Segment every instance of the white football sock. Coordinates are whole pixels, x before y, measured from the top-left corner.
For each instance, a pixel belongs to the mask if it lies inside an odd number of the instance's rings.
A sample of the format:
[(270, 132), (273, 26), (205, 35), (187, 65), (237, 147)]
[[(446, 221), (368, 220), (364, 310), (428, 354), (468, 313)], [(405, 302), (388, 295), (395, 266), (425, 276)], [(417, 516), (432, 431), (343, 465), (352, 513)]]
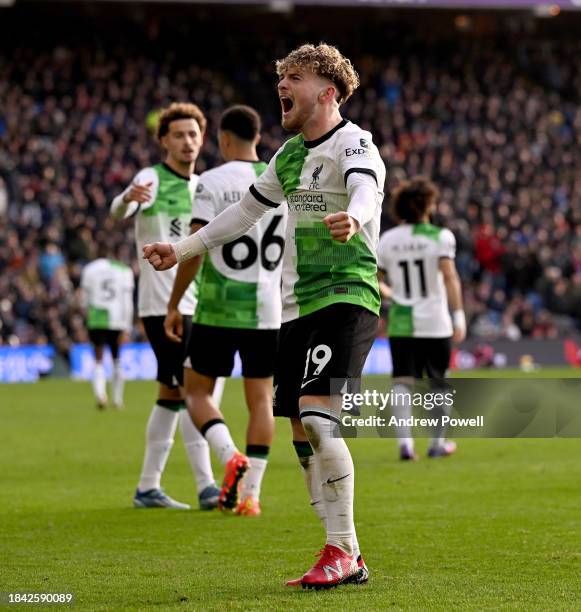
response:
[[(437, 418), (439, 424), (434, 430), (434, 434), (430, 442), (430, 448), (437, 448), (445, 445), (447, 427), (441, 424), (444, 416), (450, 416), (453, 410), (453, 406), (444, 405), (433, 408), (431, 416)], [(432, 387), (433, 392), (440, 390), (443, 394), (450, 390), (446, 387)]]
[[(318, 476), (313, 455), (308, 457), (301, 457), (299, 460), (301, 465), (306, 486), (309, 493), (311, 506), (321, 521), (324, 529), (326, 530), (326, 524), (325, 505), (322, 496), (322, 487), (321, 480)], [(356, 559), (359, 557), (360, 553), (359, 545), (354, 524), (352, 525), (352, 537), (353, 553)]]
[(212, 400), (216, 407), (219, 407), (221, 403), (224, 390), (225, 386), (225, 377), (220, 377), (215, 380), (214, 390), (212, 394)]
[(326, 530), (326, 513), (324, 501), (322, 495), (322, 491), (321, 482), (317, 474), (314, 455), (306, 457), (302, 457), (299, 459), (301, 466), (303, 469), (303, 477), (309, 494), (311, 506), (321, 521), (324, 529)]
[(316, 469), (321, 485), (325, 509), (327, 536), (327, 543), (336, 546), (349, 555), (353, 555), (353, 506), (354, 484), (354, 467), (348, 447), (343, 439), (332, 437), (331, 430), (335, 427), (335, 423), (328, 418), (329, 411), (317, 406), (301, 407), (301, 420), (314, 452), (314, 458)]
[[(394, 400), (392, 403), (392, 412), (396, 419), (408, 419), (412, 416), (411, 397), (411, 390), (409, 386), (401, 383), (396, 383), (393, 387)], [(410, 452), (414, 452), (414, 441), (412, 437), (411, 429), (408, 425), (402, 426), (395, 426), (399, 447), (401, 448), (405, 446)]]
[(113, 362), (112, 385), (112, 394), (113, 404), (117, 407), (121, 407), (123, 404), (123, 400), (124, 382), (122, 368), (119, 358)]
[(92, 381), (92, 385), (94, 394), (97, 401), (102, 402), (106, 402), (107, 400), (106, 379), (105, 370), (103, 363), (95, 363), (94, 371)]
[(233, 441), (227, 426), (221, 421), (214, 421), (205, 431), (203, 427), (203, 434), (208, 443), (222, 464), (225, 465), (229, 460), (237, 449)]
[(181, 409), (179, 415), (179, 422), (186, 452), (196, 480), (197, 490), (198, 494), (209, 485), (215, 484), (211, 463), (210, 456), (209, 446), (206, 440), (197, 429), (194, 425), (187, 409)]
[(268, 459), (249, 456), (249, 467), (242, 481), (242, 484), (240, 497), (242, 501), (249, 496), (257, 500), (259, 500), (262, 480), (267, 466)]
[(173, 442), (179, 414), (174, 410), (163, 407), (156, 404), (153, 409), (148, 422), (146, 433), (146, 447), (142, 471), (138, 487), (140, 492), (160, 488), (160, 482)]

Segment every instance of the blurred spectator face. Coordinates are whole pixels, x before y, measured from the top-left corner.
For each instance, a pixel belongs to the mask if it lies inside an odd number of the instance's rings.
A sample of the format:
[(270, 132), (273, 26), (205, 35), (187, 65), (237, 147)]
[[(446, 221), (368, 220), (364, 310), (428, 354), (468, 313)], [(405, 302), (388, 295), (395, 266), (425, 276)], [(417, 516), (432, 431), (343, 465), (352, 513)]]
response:
[(181, 119), (170, 122), (168, 132), (160, 140), (161, 144), (166, 151), (169, 158), (179, 164), (193, 164), (196, 160), (199, 154), (203, 140), (203, 136), (197, 121), (193, 119)]

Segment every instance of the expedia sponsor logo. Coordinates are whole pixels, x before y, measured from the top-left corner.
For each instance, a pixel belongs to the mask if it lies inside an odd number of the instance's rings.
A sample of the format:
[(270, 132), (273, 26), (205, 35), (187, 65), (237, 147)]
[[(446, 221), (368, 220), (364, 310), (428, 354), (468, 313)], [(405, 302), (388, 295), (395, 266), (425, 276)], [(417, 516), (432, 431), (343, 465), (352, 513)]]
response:
[(327, 204), (324, 199), (322, 194), (310, 192), (311, 193), (302, 193), (290, 194), (287, 199), (289, 211), (302, 212), (327, 212)]
[(361, 147), (363, 148), (347, 148), (345, 149), (345, 153), (346, 157), (350, 157), (356, 155), (368, 155), (369, 153), (369, 149), (365, 147), (365, 148)]

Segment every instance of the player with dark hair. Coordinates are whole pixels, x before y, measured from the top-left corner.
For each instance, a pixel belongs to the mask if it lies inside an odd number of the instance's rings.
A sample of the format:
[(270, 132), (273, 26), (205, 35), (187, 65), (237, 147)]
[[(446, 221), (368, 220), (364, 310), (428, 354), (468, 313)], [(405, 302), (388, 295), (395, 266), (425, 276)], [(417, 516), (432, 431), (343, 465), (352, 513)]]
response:
[[(281, 319), (280, 282), (286, 220), (285, 211), (271, 210), (242, 237), (210, 251), (205, 257), (201, 272), (198, 276), (198, 300), (185, 367), (187, 372), (185, 394), (193, 421), (212, 446), (226, 469), (219, 505), (223, 509), (234, 509), (237, 514), (254, 517), (261, 513), (259, 501), (260, 490), (274, 431), (274, 421), (272, 413), (272, 379), (278, 332)], [(256, 147), (260, 139), (260, 118), (255, 110), (247, 106), (234, 106), (225, 111), (220, 119), (219, 148), (226, 163), (202, 174), (199, 180), (193, 205), (191, 230), (194, 234), (224, 210), (234, 205), (265, 170), (268, 165), (258, 159)], [(246, 456), (239, 452), (233, 444), (222, 414), (211, 399), (217, 378), (231, 376), (236, 352), (240, 353), (246, 400), (249, 411)], [(165, 331), (172, 340), (179, 342), (183, 335), (183, 317), (177, 308), (184, 292), (197, 274), (201, 257), (196, 257), (180, 264), (168, 306)], [(239, 502), (238, 484), (243, 476)]]
[(339, 108), (360, 84), (351, 62), (332, 46), (323, 44), (301, 46), (277, 63), (278, 91), (282, 113), (282, 127), (299, 133), (284, 143), (244, 197), (192, 236), (175, 244), (157, 243), (144, 247), (144, 257), (160, 271), (242, 236), (285, 197), (289, 213), (282, 276), (283, 315), (275, 372), (274, 414), (291, 420), (294, 444), (304, 472), (312, 504), (326, 526), (326, 543), (316, 564), (300, 578), (287, 583), (310, 588), (330, 588), (346, 582), (366, 582), (368, 573), (359, 551), (353, 520), (354, 467), (346, 441), (333, 435), (340, 411), (333, 400), (344, 390), (357, 391), (362, 368), (377, 331), (380, 300), (377, 278), (376, 251), (386, 169), (370, 134), (340, 116)]
[[(193, 425), (187, 412), (180, 387), (183, 383), (183, 362), (196, 302), (194, 286), (188, 287), (179, 304), (180, 312), (185, 315), (183, 341), (180, 345), (169, 341), (164, 332), (163, 323), (175, 276), (175, 270), (157, 274), (149, 266), (141, 264), (138, 291), (138, 312), (158, 363), (157, 379), (159, 383), (158, 397), (147, 425), (145, 456), (140, 480), (134, 498), (134, 506), (140, 508), (164, 507), (168, 508), (189, 509), (189, 505), (175, 501), (164, 493), (160, 485), (160, 480), (172, 446), (177, 425), (179, 421), (187, 454), (196, 478), (200, 508), (207, 509), (216, 508), (219, 492), (212, 473), (207, 442)], [(113, 200), (110, 212), (115, 219), (123, 219), (135, 216), (135, 237), (138, 251), (151, 240), (177, 241), (187, 235), (192, 209), (192, 202), (198, 178), (194, 173), (194, 168), (202, 143), (207, 120), (195, 104), (174, 103), (160, 113), (157, 133), (159, 141), (166, 153), (164, 162), (140, 171), (127, 189)]]
[[(391, 207), (392, 213), (399, 225), (381, 235), (378, 249), (379, 279), (390, 287), (382, 286), (382, 293), (392, 301), (389, 309), (388, 332), (392, 357), (394, 390), (402, 400), (393, 406), (394, 415), (399, 419), (408, 419), (412, 414), (411, 403), (404, 398), (410, 397), (410, 386), (425, 373), (435, 386), (443, 386), (451, 355), (451, 341), (460, 342), (465, 338), (466, 325), (462, 302), (461, 284), (455, 266), (455, 237), (448, 229), (437, 227), (430, 223), (430, 214), (437, 204), (438, 191), (435, 185), (425, 177), (415, 177), (400, 185), (393, 194)], [(432, 458), (447, 456), (456, 451), (455, 443), (445, 440), (443, 428), (437, 428), (427, 455)], [(409, 426), (397, 428), (401, 460), (414, 460), (418, 458)]]

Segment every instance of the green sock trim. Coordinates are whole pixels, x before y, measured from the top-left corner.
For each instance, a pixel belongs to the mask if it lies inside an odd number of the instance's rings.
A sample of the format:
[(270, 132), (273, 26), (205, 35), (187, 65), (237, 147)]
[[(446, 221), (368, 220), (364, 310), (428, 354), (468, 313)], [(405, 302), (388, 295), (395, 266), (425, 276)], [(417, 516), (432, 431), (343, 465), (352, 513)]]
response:
[(293, 445), (297, 454), (298, 458), (306, 458), (312, 456), (314, 452), (309, 442), (307, 441), (293, 441)]
[(252, 457), (267, 460), (269, 452), (269, 447), (264, 445), (247, 445), (246, 450), (246, 454), (248, 457)]
[(171, 411), (178, 412), (183, 409), (186, 409), (186, 403), (182, 400), (168, 400), (158, 399), (156, 404)]

